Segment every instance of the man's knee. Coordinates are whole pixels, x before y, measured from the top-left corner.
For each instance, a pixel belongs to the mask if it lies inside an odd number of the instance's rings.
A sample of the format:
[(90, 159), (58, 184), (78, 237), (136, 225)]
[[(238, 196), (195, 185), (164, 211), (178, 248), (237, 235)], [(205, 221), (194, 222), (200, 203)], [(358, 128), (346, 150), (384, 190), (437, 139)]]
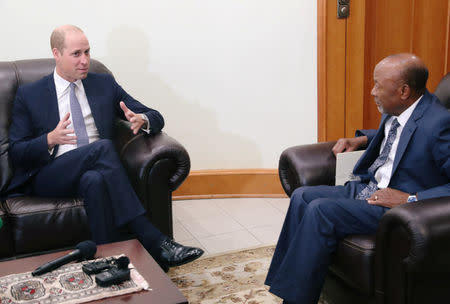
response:
[(309, 203), (308, 208), (308, 215), (316, 218), (320, 218), (327, 221), (333, 222), (333, 220), (340, 211), (341, 209), (334, 199), (330, 198), (318, 198)]
[(100, 139), (92, 143), (91, 144), (93, 149), (96, 150), (104, 152), (115, 151), (115, 148), (113, 143), (112, 140), (108, 139)]
[(91, 187), (95, 187), (97, 189), (100, 187), (104, 187), (104, 180), (102, 174), (96, 171), (91, 170), (86, 172), (81, 176), (80, 183), (80, 189), (82, 192), (86, 190)]
[(309, 203), (308, 199), (307, 198), (309, 193), (313, 191), (314, 191), (314, 186), (305, 186), (295, 189), (291, 196), (291, 203), (293, 202), (297, 204), (302, 203)]
[(118, 159), (118, 155), (115, 148), (114, 144), (111, 140), (107, 139), (101, 139), (89, 144), (89, 152), (87, 152), (95, 158), (110, 159), (110, 158), (117, 159)]
[(296, 218), (301, 219), (309, 203), (309, 201), (305, 198), (305, 194), (309, 192), (312, 187), (306, 186), (297, 188), (293, 193), (292, 193), (289, 206), (288, 213)]

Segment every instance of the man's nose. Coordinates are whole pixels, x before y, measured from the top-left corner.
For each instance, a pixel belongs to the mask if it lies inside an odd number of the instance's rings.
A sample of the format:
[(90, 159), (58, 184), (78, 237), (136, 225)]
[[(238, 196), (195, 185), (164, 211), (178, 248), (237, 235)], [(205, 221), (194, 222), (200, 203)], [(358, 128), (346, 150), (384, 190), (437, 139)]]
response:
[(376, 93), (375, 95), (375, 87), (373, 87), (371, 91), (371, 95), (375, 97)]
[(85, 65), (89, 62), (89, 55), (83, 54), (81, 58), (81, 63)]

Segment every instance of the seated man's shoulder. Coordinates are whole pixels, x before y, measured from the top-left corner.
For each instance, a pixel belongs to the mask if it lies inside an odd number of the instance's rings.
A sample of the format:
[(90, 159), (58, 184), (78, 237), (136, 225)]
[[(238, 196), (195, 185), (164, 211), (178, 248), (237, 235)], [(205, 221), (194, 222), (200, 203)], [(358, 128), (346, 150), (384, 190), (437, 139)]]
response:
[(420, 129), (431, 138), (435, 138), (444, 136), (448, 138), (450, 123), (450, 112), (443, 105), (438, 102), (437, 104), (433, 104), (428, 108), (423, 117), (417, 121)]
[(438, 99), (434, 99), (426, 114), (434, 119), (431, 119), (437, 123), (439, 123), (438, 120), (446, 120), (450, 119), (450, 112)]
[(111, 74), (105, 73), (99, 73), (89, 72), (88, 77), (86, 77), (90, 80), (97, 81), (113, 81), (114, 79), (114, 78)]
[(40, 90), (47, 89), (49, 81), (52, 79), (52, 75), (48, 75), (43, 77), (36, 81), (22, 84), (19, 86), (19, 90), (26, 93), (34, 93), (34, 92), (38, 93)]

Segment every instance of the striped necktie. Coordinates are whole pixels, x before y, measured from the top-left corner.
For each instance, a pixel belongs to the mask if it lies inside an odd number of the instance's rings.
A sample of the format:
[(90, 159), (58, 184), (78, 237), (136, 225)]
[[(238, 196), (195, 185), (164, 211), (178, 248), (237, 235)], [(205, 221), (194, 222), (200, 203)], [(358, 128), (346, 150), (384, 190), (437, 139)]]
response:
[(400, 125), (395, 117), (395, 119), (392, 122), (385, 145), (382, 151), (377, 158), (369, 168), (368, 171), (373, 177), (365, 188), (364, 188), (357, 194), (356, 199), (365, 200), (372, 196), (372, 194), (378, 190), (377, 183), (374, 178), (376, 170), (383, 165), (384, 165), (387, 160), (397, 133), (397, 129)]
[(77, 137), (77, 147), (85, 145), (89, 143), (89, 140), (85, 123), (84, 119), (79, 102), (76, 96), (75, 91), (76, 86), (75, 83), (70, 83), (70, 106), (72, 118), (73, 126), (75, 133)]

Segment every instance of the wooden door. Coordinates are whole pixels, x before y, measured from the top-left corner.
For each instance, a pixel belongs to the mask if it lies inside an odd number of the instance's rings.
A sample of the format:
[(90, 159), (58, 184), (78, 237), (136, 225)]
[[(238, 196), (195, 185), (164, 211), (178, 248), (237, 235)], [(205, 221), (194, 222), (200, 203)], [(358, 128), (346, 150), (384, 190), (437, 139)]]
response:
[(337, 19), (337, 0), (318, 0), (318, 141), (336, 140), (341, 137), (353, 137), (356, 129), (377, 128), (381, 117), (370, 94), (373, 83), (372, 77), (375, 64), (390, 54), (406, 52), (414, 53), (423, 59), (430, 71), (428, 89), (433, 92), (443, 75), (450, 71), (450, 43), (449, 38), (450, 0), (350, 0), (350, 16), (346, 19)]

